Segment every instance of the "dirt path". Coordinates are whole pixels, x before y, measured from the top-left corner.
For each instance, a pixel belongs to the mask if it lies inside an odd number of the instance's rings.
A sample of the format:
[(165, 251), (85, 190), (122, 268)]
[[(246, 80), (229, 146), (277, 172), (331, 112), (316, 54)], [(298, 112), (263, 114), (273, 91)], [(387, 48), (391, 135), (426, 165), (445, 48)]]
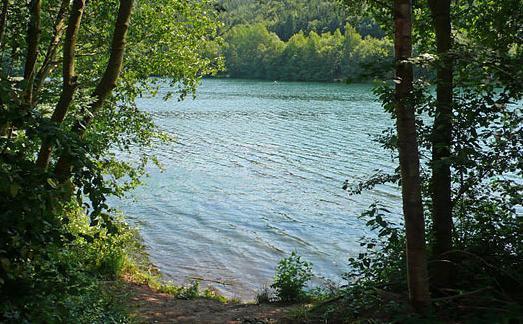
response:
[(185, 300), (176, 299), (167, 294), (159, 293), (144, 285), (129, 284), (129, 297), (132, 309), (139, 320), (145, 323), (238, 323), (242, 324), (245, 323), (259, 324), (266, 323), (293, 323), (285, 315), (293, 307), (288, 307), (272, 305), (265, 305), (243, 304), (234, 303), (224, 304), (217, 301), (205, 299)]

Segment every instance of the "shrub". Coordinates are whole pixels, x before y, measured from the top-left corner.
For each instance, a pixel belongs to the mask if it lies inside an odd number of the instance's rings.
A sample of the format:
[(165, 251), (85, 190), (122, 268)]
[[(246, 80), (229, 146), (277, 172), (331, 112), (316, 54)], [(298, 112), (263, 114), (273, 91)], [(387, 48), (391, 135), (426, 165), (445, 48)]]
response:
[(290, 256), (279, 261), (276, 269), (276, 273), (274, 279), (274, 283), (270, 286), (275, 289), (278, 300), (282, 302), (295, 302), (301, 300), (305, 295), (304, 288), (306, 284), (312, 277), (312, 264), (306, 261), (302, 260), (300, 256), (294, 251), (293, 251)]
[(116, 218), (112, 223), (112, 231), (101, 225), (91, 226), (89, 217), (77, 204), (70, 204), (64, 208), (63, 218), (67, 218), (67, 224), (58, 229), (64, 233), (63, 240), (49, 243), (45, 249), (33, 251), (31, 259), (19, 261), (19, 265), (10, 272), (11, 276), (4, 286), (0, 286), (0, 295), (2, 299), (0, 306), (0, 322), (37, 322), (50, 323), (63, 322), (88, 323), (127, 322), (129, 319), (126, 311), (117, 297), (109, 293), (105, 283), (118, 277), (134, 250), (140, 248), (135, 231)]

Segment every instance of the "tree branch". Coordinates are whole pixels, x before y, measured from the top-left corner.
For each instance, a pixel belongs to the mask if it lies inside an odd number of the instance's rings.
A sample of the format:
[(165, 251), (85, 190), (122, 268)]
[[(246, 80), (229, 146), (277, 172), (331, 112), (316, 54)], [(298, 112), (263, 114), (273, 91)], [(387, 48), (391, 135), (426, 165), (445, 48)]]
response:
[(521, 287), (523, 286), (523, 282), (516, 278), (510, 273), (508, 271), (504, 270), (501, 268), (491, 264), (488, 262), (483, 258), (476, 254), (463, 250), (450, 250), (440, 256), (442, 256), (454, 254), (461, 254), (465, 256), (468, 256), (475, 259), (479, 261), (487, 267), (491, 269), (496, 272), (501, 272), (506, 276), (512, 280), (514, 281), (514, 283)]
[(45, 80), (53, 68), (53, 62), (55, 59), (59, 44), (62, 37), (65, 25), (65, 21), (66, 13), (70, 3), (70, 0), (62, 0), (61, 5), (56, 17), (54, 25), (53, 35), (48, 46), (42, 65), (38, 71), (35, 76), (35, 83), (33, 89), (33, 104), (36, 104), (37, 99), (36, 98)]
[[(81, 110), (84, 116), (82, 120), (76, 123), (72, 130), (81, 138), (84, 134), (86, 129), (99, 109), (102, 107), (105, 101), (115, 87), (122, 68), (126, 41), (125, 39), (128, 31), (133, 4), (133, 0), (120, 0), (120, 4), (112, 41), (110, 57), (103, 75), (92, 95), (94, 100), (88, 109), (90, 111)], [(55, 171), (56, 175), (61, 179), (65, 179), (70, 176), (71, 170), (71, 164), (70, 157), (66, 155), (62, 155), (58, 161)]]
[(452, 204), (453, 207), (459, 199), (470, 189), (475, 185), (482, 181), (483, 179), (491, 170), (486, 169), (482, 171), (476, 179), (467, 179), (470, 180), (465, 183), (463, 181), (462, 183), (458, 192), (457, 192), (455, 197), (453, 197)]
[[(85, 0), (74, 0), (73, 3), (70, 15), (64, 44), (63, 63), (63, 87), (61, 95), (51, 118), (52, 122), (58, 125), (62, 123), (72, 101), (74, 93), (77, 87), (77, 78), (75, 74), (75, 53), (78, 33), (85, 5)], [(52, 145), (48, 140), (44, 140), (41, 147), (36, 163), (37, 166), (43, 169), (46, 169), (48, 165), (52, 149)], [(63, 2), (68, 2), (67, 0)]]

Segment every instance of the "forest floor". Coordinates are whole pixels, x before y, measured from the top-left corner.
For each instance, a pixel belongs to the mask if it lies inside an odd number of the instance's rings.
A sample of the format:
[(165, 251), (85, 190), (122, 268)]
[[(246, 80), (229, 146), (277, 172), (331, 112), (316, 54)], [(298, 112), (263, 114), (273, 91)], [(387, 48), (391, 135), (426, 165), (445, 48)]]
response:
[(300, 306), (287, 306), (268, 304), (225, 303), (215, 300), (201, 298), (186, 300), (177, 299), (171, 295), (157, 292), (146, 285), (140, 285), (132, 283), (126, 283), (124, 287), (127, 302), (131, 312), (139, 323), (237, 323), (242, 324), (293, 323), (289, 318), (289, 312)]

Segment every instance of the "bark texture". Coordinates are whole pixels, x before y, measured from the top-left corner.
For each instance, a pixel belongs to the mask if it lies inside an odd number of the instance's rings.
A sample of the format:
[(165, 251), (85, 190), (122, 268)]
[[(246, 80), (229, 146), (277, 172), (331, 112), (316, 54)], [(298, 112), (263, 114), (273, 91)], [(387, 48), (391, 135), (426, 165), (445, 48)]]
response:
[(409, 100), (413, 89), (413, 74), (412, 65), (404, 61), (411, 57), (412, 51), (412, 4), (410, 0), (394, 0), (395, 49), (396, 69), (395, 109), (397, 120), (397, 127), (402, 190), (403, 210), (405, 221), (407, 245), (406, 249), (409, 296), (411, 304), (419, 312), (426, 310), (430, 302), (427, 269), (424, 219), (421, 195), (419, 160), (415, 120), (415, 108)]
[(29, 5), (30, 16), (27, 34), (27, 51), (24, 69), (24, 78), (26, 89), (26, 104), (31, 105), (33, 98), (33, 83), (35, 74), (35, 70), (38, 54), (38, 49), (41, 32), (41, 0), (31, 0)]
[(3, 0), (2, 3), (2, 7), (0, 15), (0, 48), (2, 48), (5, 31), (8, 13), (9, 5), (9, 0)]
[[(126, 37), (129, 26), (133, 4), (133, 0), (120, 0), (118, 15), (115, 26), (111, 47), (110, 57), (104, 73), (92, 96), (94, 100), (92, 104), (88, 107), (89, 112), (83, 112), (84, 118), (74, 126), (73, 130), (78, 136), (82, 137), (86, 129), (99, 109), (102, 107), (105, 101), (115, 87), (118, 78), (122, 68), (126, 43)], [(71, 171), (71, 161), (70, 157), (66, 155), (62, 155), (58, 160), (55, 172), (58, 177), (63, 180), (67, 179), (70, 175)]]
[[(74, 0), (72, 6), (64, 43), (63, 64), (63, 71), (62, 75), (63, 79), (62, 92), (56, 107), (50, 120), (58, 125), (62, 123), (72, 101), (77, 85), (75, 71), (75, 57), (77, 38), (85, 5), (85, 0)], [(52, 145), (48, 140), (44, 140), (42, 145), (36, 162), (37, 166), (43, 169), (47, 168), (49, 162), (52, 149)]]
[(70, 0), (62, 0), (61, 5), (56, 17), (53, 30), (53, 34), (49, 43), (43, 62), (41, 66), (36, 73), (33, 91), (33, 104), (36, 104), (38, 94), (45, 80), (54, 67), (53, 61), (55, 60), (60, 41), (62, 38), (65, 25), (66, 13), (70, 3)]
[[(429, 0), (429, 5), (433, 19), (434, 30), (436, 37), (437, 53), (440, 59), (437, 69), (437, 94), (436, 111), (432, 134), (432, 176), (431, 187), (432, 191), (433, 243), (433, 250), (434, 258), (438, 259), (447, 252), (452, 250), (452, 232), (453, 226), (451, 192), (450, 150), (452, 137), (452, 112), (453, 90), (453, 63), (449, 53), (452, 41), (451, 31), (450, 0)], [(451, 279), (451, 263), (441, 261), (435, 262), (431, 270), (431, 275), (435, 287), (448, 287)]]
[[(3, 0), (2, 3), (2, 7), (0, 15), (0, 50), (1, 52), (4, 46), (4, 38), (7, 21), (9, 5), (9, 0)], [(9, 124), (4, 122), (5, 123), (0, 123), (0, 137), (6, 136), (8, 132), (8, 128)], [(0, 106), (1, 106), (5, 105), (4, 104), (2, 99), (0, 95)], [(3, 74), (3, 68), (0, 64), (0, 73)]]

